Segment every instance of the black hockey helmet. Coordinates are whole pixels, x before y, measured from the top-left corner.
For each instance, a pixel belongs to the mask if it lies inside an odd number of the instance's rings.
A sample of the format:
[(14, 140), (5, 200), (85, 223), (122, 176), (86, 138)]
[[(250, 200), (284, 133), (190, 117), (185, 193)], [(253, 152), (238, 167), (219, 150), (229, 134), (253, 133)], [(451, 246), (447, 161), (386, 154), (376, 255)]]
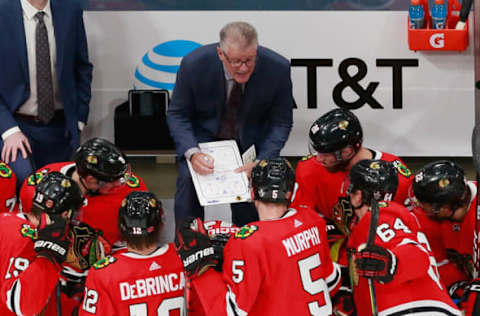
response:
[(80, 146), (75, 152), (73, 160), (75, 161), (78, 173), (83, 177), (91, 175), (97, 179), (106, 182), (113, 182), (125, 176), (125, 174), (128, 168), (128, 164), (125, 156), (114, 144), (104, 139), (98, 138), (92, 138)]
[(44, 212), (50, 215), (59, 215), (66, 211), (71, 210), (74, 214), (78, 212), (84, 201), (81, 190), (77, 183), (67, 176), (57, 171), (53, 171), (43, 176), (40, 182), (35, 186), (35, 194), (33, 198), (33, 204)]
[(134, 191), (127, 195), (127, 196), (122, 202), (119, 211), (119, 215), (118, 222), (120, 230), (123, 235), (135, 237), (146, 236), (153, 234), (162, 223), (163, 210), (161, 202), (153, 193), (149, 192)]
[(309, 132), (309, 139), (310, 145), (317, 153), (331, 153), (349, 146), (357, 148), (362, 144), (363, 132), (358, 118), (350, 111), (346, 109), (338, 108), (326, 113), (316, 120), (312, 125)]
[(295, 180), (295, 173), (290, 163), (285, 158), (275, 158), (277, 159), (261, 160), (253, 169), (251, 175), (251, 181), (255, 200), (283, 203), (284, 202), (289, 202), (293, 191)]
[(445, 160), (441, 160), (427, 164), (416, 173), (412, 186), (414, 195), (418, 201), (440, 206), (443, 205), (448, 205), (456, 208), (464, 203), (468, 193), (467, 186), (467, 182), (464, 174), (464, 170), (458, 165), (451, 161)]
[(370, 204), (372, 199), (392, 201), (398, 186), (398, 179), (397, 170), (392, 162), (389, 162), (381, 160), (362, 160), (354, 165), (350, 171), (349, 178), (350, 183), (349, 185), (348, 192), (353, 192), (359, 189), (362, 193), (362, 202), (365, 204)]

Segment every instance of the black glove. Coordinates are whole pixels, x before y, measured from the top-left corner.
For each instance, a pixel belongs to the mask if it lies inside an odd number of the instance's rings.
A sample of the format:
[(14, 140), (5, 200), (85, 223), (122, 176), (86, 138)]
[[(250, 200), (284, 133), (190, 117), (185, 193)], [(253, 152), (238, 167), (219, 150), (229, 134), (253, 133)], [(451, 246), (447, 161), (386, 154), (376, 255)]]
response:
[(461, 254), (457, 251), (454, 249), (446, 249), (446, 253), (448, 260), (456, 265), (458, 269), (464, 273), (467, 277), (472, 278), (473, 276), (473, 263), (472, 256), (468, 254)]
[(465, 292), (465, 290), (468, 284), (468, 280), (461, 280), (463, 281), (458, 281), (450, 285), (447, 290), (452, 300), (457, 303), (463, 296)]
[(458, 303), (459, 308), (465, 313), (463, 314), (469, 316), (472, 315), (480, 315), (480, 279), (474, 279), (465, 286), (465, 290), (461, 298)]
[(203, 222), (198, 218), (189, 218), (182, 222), (179, 226), (175, 243), (179, 254), (183, 262), (187, 276), (192, 278), (198, 276), (199, 276), (210, 268), (218, 265), (218, 259), (216, 258), (214, 248), (203, 225)]
[(48, 258), (52, 263), (60, 265), (66, 260), (67, 252), (69, 247), (68, 232), (66, 220), (60, 216), (52, 217), (52, 223), (47, 225), (38, 231), (38, 237), (34, 244), (34, 249), (38, 256), (42, 256)]
[(87, 271), (77, 271), (73, 269), (67, 265), (63, 265), (59, 280), (60, 287), (60, 291), (65, 294), (70, 298), (77, 296), (82, 296), (84, 291), (85, 281), (86, 281)]
[(231, 235), (229, 234), (217, 234), (209, 237), (212, 243), (213, 249), (214, 247), (214, 256), (218, 263), (214, 268), (218, 271), (220, 272), (222, 271), (223, 261), (223, 250), (228, 240), (230, 239)]
[(333, 315), (338, 316), (349, 316), (355, 314), (355, 307), (353, 299), (353, 292), (349, 289), (343, 289), (341, 288), (335, 295), (332, 299), (333, 311)]
[(355, 264), (358, 275), (368, 278), (373, 278), (380, 282), (385, 283), (392, 281), (395, 273), (396, 273), (397, 263), (395, 255), (388, 250), (380, 246), (372, 245), (373, 246), (366, 247), (358, 251), (355, 255)]

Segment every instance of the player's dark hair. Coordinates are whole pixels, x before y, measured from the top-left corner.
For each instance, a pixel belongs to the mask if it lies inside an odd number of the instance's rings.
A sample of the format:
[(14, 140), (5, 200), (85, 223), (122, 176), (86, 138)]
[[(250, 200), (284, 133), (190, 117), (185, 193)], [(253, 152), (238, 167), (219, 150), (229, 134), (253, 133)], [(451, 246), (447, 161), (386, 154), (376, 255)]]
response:
[(162, 223), (155, 227), (154, 231), (150, 234), (146, 236), (135, 236), (121, 232), (121, 239), (127, 243), (129, 247), (140, 250), (143, 249), (150, 247), (150, 246), (158, 244), (160, 239), (160, 234), (163, 228), (163, 223)]

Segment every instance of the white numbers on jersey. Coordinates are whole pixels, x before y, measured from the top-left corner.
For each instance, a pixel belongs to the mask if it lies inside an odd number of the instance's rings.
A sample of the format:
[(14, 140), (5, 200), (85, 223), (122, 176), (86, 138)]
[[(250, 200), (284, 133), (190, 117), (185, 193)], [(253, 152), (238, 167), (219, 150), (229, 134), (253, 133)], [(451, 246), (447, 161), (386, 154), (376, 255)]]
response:
[(98, 294), (95, 290), (89, 289), (85, 287), (85, 292), (83, 304), (83, 309), (88, 312), (92, 314), (96, 314), (96, 305), (98, 301)]
[(238, 284), (239, 283), (243, 281), (244, 277), (244, 273), (242, 269), (239, 267), (243, 267), (245, 264), (243, 260), (232, 260), (232, 281)]
[[(170, 315), (170, 311), (171, 312), (178, 310), (180, 315), (184, 315), (184, 297), (176, 297), (172, 298), (164, 299), (158, 307), (157, 310), (157, 316)], [(129, 306), (129, 310), (130, 316), (146, 316), (150, 315), (147, 309), (147, 303), (140, 303), (138, 304), (133, 304)]]
[(313, 255), (304, 259), (298, 261), (299, 270), (302, 283), (304, 290), (311, 295), (316, 295), (323, 292), (323, 298), (319, 301), (308, 302), (309, 311), (312, 316), (323, 315), (328, 315), (332, 314), (332, 307), (330, 299), (327, 285), (324, 279), (321, 278), (316, 280), (312, 280), (311, 270), (315, 269), (321, 265), (320, 255), (317, 253)]
[(411, 233), (411, 231), (403, 222), (400, 218), (396, 218), (394, 222), (393, 229), (391, 229), (389, 224), (385, 223), (381, 224), (377, 227), (377, 234), (382, 241), (386, 243), (393, 239), (396, 235), (395, 231), (394, 230), (400, 231), (400, 230), (406, 233)]
[(5, 276), (5, 280), (9, 280), (12, 276), (16, 278), (17, 276), (18, 278), (19, 273), (27, 269), (29, 265), (29, 260), (24, 258), (19, 257), (15, 258), (16, 257), (11, 257), (9, 260), (9, 265)]
[(423, 232), (418, 232), (417, 235), (417, 239), (419, 243), (424, 245), (428, 251), (429, 252), (429, 259), (430, 265), (427, 273), (430, 277), (437, 285), (440, 289), (444, 289), (443, 288), (440, 282), (440, 278), (437, 266), (436, 261), (433, 255), (430, 255), (431, 253), (431, 248), (429, 244), (428, 240), (426, 236)]
[[(178, 310), (180, 315), (184, 315), (184, 305), (185, 307), (184, 297), (175, 297), (162, 300), (160, 304), (157, 309), (157, 316), (170, 315), (170, 311), (171, 312)], [(99, 296), (96, 290), (89, 289), (85, 288), (85, 294), (82, 308), (86, 311), (92, 314), (96, 314), (97, 306)], [(147, 303), (141, 303), (129, 305), (129, 312), (130, 316), (145, 316), (152, 315), (148, 313), (148, 307)]]
[(9, 212), (12, 212), (16, 204), (16, 201), (17, 199), (15, 195), (14, 197), (10, 198), (5, 201), (5, 205)]

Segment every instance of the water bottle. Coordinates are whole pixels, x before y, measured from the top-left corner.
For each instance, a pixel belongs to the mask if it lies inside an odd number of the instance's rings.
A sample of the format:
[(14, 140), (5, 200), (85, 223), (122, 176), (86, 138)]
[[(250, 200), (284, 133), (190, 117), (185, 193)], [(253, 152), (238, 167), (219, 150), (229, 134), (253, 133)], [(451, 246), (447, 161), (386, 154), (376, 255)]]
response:
[(423, 5), (421, 0), (411, 0), (411, 4), (409, 8), (410, 28), (413, 29), (420, 29), (425, 28), (425, 13)]
[(444, 29), (446, 25), (447, 13), (447, 9), (444, 0), (435, 0), (435, 4), (432, 7), (431, 13), (432, 19), (432, 29)]

